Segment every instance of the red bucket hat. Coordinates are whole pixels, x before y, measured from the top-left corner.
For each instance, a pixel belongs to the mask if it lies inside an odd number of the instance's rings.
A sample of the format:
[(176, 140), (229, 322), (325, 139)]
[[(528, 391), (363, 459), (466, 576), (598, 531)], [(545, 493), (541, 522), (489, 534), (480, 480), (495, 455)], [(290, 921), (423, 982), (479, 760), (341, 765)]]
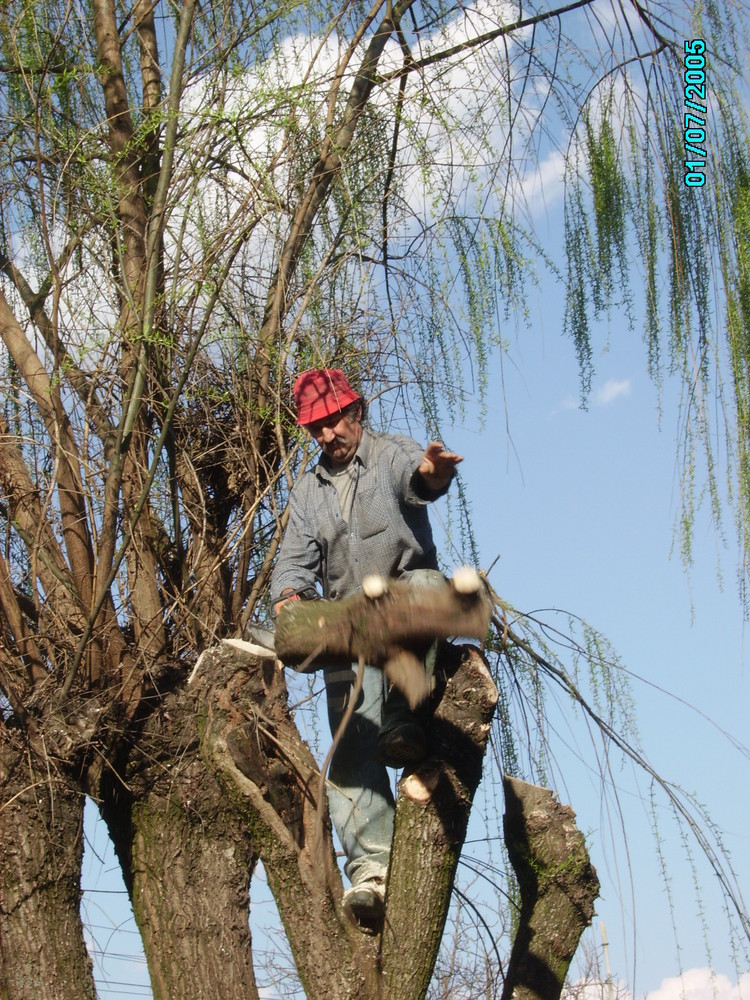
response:
[(338, 369), (311, 369), (300, 374), (294, 383), (293, 392), (298, 414), (297, 425), (302, 426), (310, 424), (344, 409), (345, 407), (361, 398), (352, 388), (343, 372)]

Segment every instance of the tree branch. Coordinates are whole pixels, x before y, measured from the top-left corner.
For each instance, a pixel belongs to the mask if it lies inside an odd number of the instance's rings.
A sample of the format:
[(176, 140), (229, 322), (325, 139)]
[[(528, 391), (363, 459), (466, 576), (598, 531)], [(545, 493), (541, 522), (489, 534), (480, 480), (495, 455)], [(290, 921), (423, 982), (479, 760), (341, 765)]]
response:
[(82, 607), (91, 605), (93, 580), (93, 550), (87, 523), (82, 481), (78, 464), (78, 448), (59, 395), (59, 388), (53, 385), (46, 370), (24, 334), (4, 295), (0, 289), (0, 336), (33, 397), (36, 406), (45, 424), (52, 452), (59, 458), (57, 492), (62, 520), (63, 534), (70, 563), (70, 569)]
[(320, 662), (331, 658), (355, 661), (362, 654), (370, 664), (383, 664), (394, 650), (409, 644), (456, 636), (484, 638), (489, 623), (490, 609), (483, 591), (460, 595), (452, 585), (436, 586), (420, 586), (398, 581), (386, 581), (387, 590), (380, 597), (370, 598), (361, 593), (342, 600), (296, 601), (284, 604), (278, 616), (276, 632), (276, 653), (287, 665), (298, 665), (304, 662), (314, 650), (320, 649)]
[(438, 657), (437, 668), (450, 674), (427, 730), (429, 744), (427, 760), (400, 781), (386, 901), (386, 914), (382, 942), (382, 959), (385, 996), (422, 1000), (429, 986), (447, 918), (455, 873), (465, 839), (473, 798), (482, 775), (482, 763), (499, 694), (483, 656), (475, 648), (445, 647)]
[(510, 24), (504, 25), (441, 51), (422, 58), (406, 62), (398, 69), (379, 78), (377, 83), (387, 83), (404, 75), (451, 58), (459, 54), (485, 45), (510, 33), (536, 25), (592, 4), (595, 0), (577, 0), (562, 7), (540, 13), (531, 17), (521, 18)]
[(87, 414), (90, 414), (98, 435), (107, 453), (111, 444), (111, 438), (114, 428), (98, 397), (94, 384), (87, 373), (83, 371), (63, 344), (43, 306), (44, 299), (48, 293), (49, 277), (43, 284), (43, 289), (36, 293), (32, 289), (21, 272), (5, 254), (0, 251), (0, 267), (13, 283), (36, 327), (40, 332), (48, 349), (52, 355), (57, 369), (63, 373), (85, 406)]
[(312, 170), (310, 181), (295, 211), (290, 230), (267, 296), (263, 322), (259, 336), (259, 353), (265, 366), (260, 379), (262, 395), (267, 389), (269, 348), (278, 338), (278, 332), (287, 309), (286, 294), (303, 245), (310, 234), (316, 217), (334, 180), (341, 172), (343, 159), (351, 145), (357, 125), (375, 84), (377, 65), (396, 24), (416, 0), (401, 0), (392, 10), (388, 10), (368, 46), (354, 80), (344, 112), (342, 123), (335, 133), (326, 135), (317, 161)]
[(505, 980), (502, 1000), (558, 1000), (571, 962), (582, 934), (593, 918), (595, 901), (599, 892), (599, 882), (586, 850), (584, 837), (575, 825), (575, 814), (570, 807), (560, 805), (550, 790), (531, 785), (507, 776), (504, 781), (506, 806), (504, 829), (506, 845), (519, 885), (521, 896), (521, 912)]

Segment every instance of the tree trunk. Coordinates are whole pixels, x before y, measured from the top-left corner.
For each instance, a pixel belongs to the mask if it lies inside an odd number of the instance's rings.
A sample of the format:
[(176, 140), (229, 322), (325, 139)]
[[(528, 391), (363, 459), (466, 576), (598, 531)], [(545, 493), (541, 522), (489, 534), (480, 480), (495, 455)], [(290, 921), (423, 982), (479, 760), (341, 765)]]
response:
[(583, 931), (591, 922), (594, 912), (594, 903), (599, 891), (599, 882), (586, 850), (584, 838), (575, 825), (575, 814), (570, 807), (560, 805), (550, 790), (527, 784), (516, 779), (506, 778), (504, 782), (506, 805), (504, 828), (507, 849), (518, 880), (521, 897), (521, 910), (501, 1000), (558, 1000), (571, 962)]
[[(426, 761), (400, 781), (396, 824), (387, 891), (387, 913), (382, 944), (384, 995), (391, 1000), (422, 1000), (429, 986), (443, 934), (457, 866), (464, 840), (473, 798), (482, 774), (482, 762), (498, 695), (496, 687), (482, 655), (475, 648), (464, 648), (457, 671), (448, 681), (429, 728), (429, 755)], [(438, 662), (445, 664), (445, 656), (461, 652), (448, 646)]]
[(308, 1000), (367, 1000), (378, 995), (373, 980), (375, 965), (374, 943), (352, 930), (340, 910), (342, 883), (334, 857), (327, 811), (317, 809), (319, 772), (288, 711), (282, 666), (259, 647), (226, 642), (204, 654), (195, 672), (191, 688), (204, 707), (202, 750), (210, 769), (215, 773), (225, 794), (225, 807), (236, 815), (250, 832), (263, 863)]
[(42, 772), (32, 762), (32, 755), (5, 728), (0, 746), (0, 788), (3, 794), (0, 809), (0, 997), (4, 1000), (96, 1000), (92, 964), (86, 949), (80, 915), (80, 877), (83, 848), (82, 831), (84, 796), (55, 771), (54, 761)]
[(100, 788), (103, 814), (121, 864), (145, 950), (155, 1000), (252, 1000), (258, 996), (253, 967), (249, 915), (249, 884), (256, 858), (251, 833), (231, 809), (200, 755), (199, 731), (206, 714), (194, 696), (181, 690), (164, 698), (161, 709), (149, 718), (142, 731), (134, 733), (129, 753), (117, 763), (118, 775), (105, 771)]
[(378, 942), (357, 932), (345, 919), (339, 906), (343, 885), (332, 855), (329, 822), (317, 813), (318, 769), (287, 713), (281, 665), (269, 659), (258, 663), (262, 650), (249, 644), (227, 642), (203, 655), (192, 682), (206, 711), (206, 722), (202, 730), (204, 755), (226, 786), (228, 804), (241, 813), (259, 848), (308, 1000), (413, 1000), (424, 996), (429, 985), (450, 900), (455, 870), (465, 835), (472, 798), (481, 776), (482, 758), (498, 693), (479, 651), (446, 646), (439, 661), (437, 707), (429, 727), (430, 757), (425, 766), (401, 782), (387, 895), (385, 929), (377, 957)]
[[(439, 656), (427, 761), (400, 782), (382, 940), (362, 936), (345, 918), (340, 907), (342, 888), (324, 802), (318, 809), (319, 771), (290, 714), (281, 664), (257, 646), (229, 641), (203, 655), (188, 686), (160, 694), (160, 707), (131, 732), (128, 746), (91, 780), (119, 856), (143, 940), (156, 1000), (257, 999), (250, 934), (248, 885), (256, 859), (262, 858), (308, 1000), (418, 1000), (426, 995), (434, 968), (496, 700), (496, 689), (479, 650), (444, 645)], [(1, 957), (0, 994), (4, 1000), (94, 1000), (95, 990), (79, 921), (82, 797), (52, 773), (29, 771), (29, 753), (7, 740), (2, 748), (3, 796), (0, 850)], [(580, 934), (591, 918), (598, 884), (570, 810), (559, 806), (548, 791), (507, 780), (506, 838), (521, 889), (522, 909), (503, 1000), (557, 1000)]]

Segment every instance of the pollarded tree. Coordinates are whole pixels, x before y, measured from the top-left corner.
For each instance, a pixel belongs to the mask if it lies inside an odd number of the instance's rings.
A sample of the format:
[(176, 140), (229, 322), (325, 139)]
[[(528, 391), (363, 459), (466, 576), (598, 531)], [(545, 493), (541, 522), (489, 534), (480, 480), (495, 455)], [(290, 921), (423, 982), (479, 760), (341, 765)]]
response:
[[(96, 799), (118, 852), (158, 996), (256, 995), (247, 921), (247, 881), (260, 857), (268, 871), (308, 996), (368, 996), (367, 947), (336, 916), (336, 887), (312, 879), (310, 779), (316, 767), (293, 722), (279, 673), (227, 666), (211, 696), (187, 682), (200, 654), (265, 615), (265, 588), (284, 525), (287, 491), (308, 455), (288, 409), (292, 373), (313, 363), (339, 364), (380, 401), (383, 420), (406, 411), (436, 430), (441, 401), (460, 406), (468, 360), (482, 390), (491, 351), (506, 348), (497, 316), (522, 313), (524, 284), (540, 257), (528, 203), (537, 173), (555, 171), (566, 182), (568, 325), (580, 362), (584, 395), (590, 374), (589, 317), (629, 299), (628, 239), (637, 238), (650, 319), (646, 337), (653, 373), (674, 365), (698, 399), (728, 360), (739, 444), (733, 460), (741, 540), (747, 523), (746, 127), (734, 89), (743, 72), (745, 6), (577, 2), (539, 10), (489, 2), (472, 7), (378, 0), (371, 7), (236, 3), (181, 4), (11, 0), (0, 14), (2, 129), (0, 334), (4, 348), (0, 486), (6, 540), (0, 558), (3, 813), (0, 876), (2, 986), (9, 996), (94, 996), (77, 906), (83, 795)], [(515, 683), (538, 699), (545, 676), (522, 640), (511, 649), (501, 622), (498, 647)], [(391, 996), (424, 994), (432, 971), (428, 966)], [(697, 159), (701, 132), (717, 138), (711, 170)], [(701, 104), (701, 57), (712, 57), (711, 99)], [(716, 275), (726, 312), (718, 318), (706, 308)], [(690, 129), (685, 131), (686, 69), (694, 75)], [(707, 433), (701, 409), (688, 427), (696, 438)], [(671, 275), (666, 302), (659, 297), (661, 267)], [(505, 742), (504, 769), (512, 771), (514, 747)]]

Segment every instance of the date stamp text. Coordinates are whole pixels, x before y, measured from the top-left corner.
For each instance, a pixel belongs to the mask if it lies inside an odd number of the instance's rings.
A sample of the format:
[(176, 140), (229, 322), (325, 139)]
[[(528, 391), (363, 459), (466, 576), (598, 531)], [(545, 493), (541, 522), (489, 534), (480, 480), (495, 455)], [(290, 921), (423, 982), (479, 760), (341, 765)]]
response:
[(685, 167), (684, 182), (686, 186), (701, 187), (705, 184), (706, 176), (705, 170), (707, 161), (706, 132), (707, 107), (705, 42), (701, 39), (694, 39), (684, 42), (684, 133)]

